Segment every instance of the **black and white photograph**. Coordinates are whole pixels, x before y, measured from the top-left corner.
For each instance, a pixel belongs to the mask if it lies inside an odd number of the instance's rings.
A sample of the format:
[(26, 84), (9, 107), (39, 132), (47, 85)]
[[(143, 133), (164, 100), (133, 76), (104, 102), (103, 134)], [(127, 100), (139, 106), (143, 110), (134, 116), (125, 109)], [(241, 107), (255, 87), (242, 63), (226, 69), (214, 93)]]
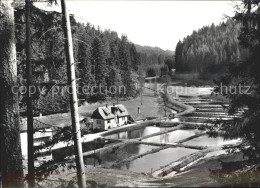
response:
[(83, 188), (138, 187), (144, 188), (163, 187), (260, 187), (260, 0), (0, 0), (0, 168), (0, 188)]

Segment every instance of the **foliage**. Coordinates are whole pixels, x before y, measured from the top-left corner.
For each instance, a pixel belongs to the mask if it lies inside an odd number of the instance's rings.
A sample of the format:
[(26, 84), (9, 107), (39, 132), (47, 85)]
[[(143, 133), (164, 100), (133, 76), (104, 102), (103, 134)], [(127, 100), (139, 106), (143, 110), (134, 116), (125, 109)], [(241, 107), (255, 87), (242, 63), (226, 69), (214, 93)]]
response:
[(162, 117), (166, 117), (167, 115), (170, 111), (168, 107), (167, 106), (168, 100), (166, 95), (161, 93), (160, 97), (157, 99), (158, 105), (158, 114), (160, 114), (160, 118), (162, 115)]
[(211, 171), (210, 176), (212, 178), (216, 181), (221, 185), (227, 187), (259, 187), (260, 185), (260, 175), (259, 170), (255, 170), (254, 167), (250, 167), (243, 170), (240, 170), (246, 167), (244, 166), (246, 165), (250, 165), (249, 161), (245, 160), (245, 161), (232, 162), (224, 163), (226, 162), (221, 162), (222, 166), (222, 169), (218, 170), (209, 170)]
[(169, 72), (168, 66), (164, 66), (160, 68), (161, 76), (164, 76), (168, 74)]
[[(145, 67), (149, 64), (157, 71), (156, 74), (160, 75), (160, 67), (164, 72), (168, 70), (164, 67), (172, 67), (172, 52), (166, 52), (157, 48), (146, 47), (150, 50), (138, 50), (135, 44), (131, 43), (125, 35), (120, 38), (116, 32), (108, 30), (102, 31), (88, 23), (86, 24), (79, 23), (71, 16), (71, 22), (73, 38), (74, 56), (76, 64), (76, 72), (78, 80), (79, 91), (78, 94), (80, 99), (90, 102), (95, 102), (100, 100), (104, 100), (108, 97), (133, 97), (137, 94), (135, 83), (138, 83), (138, 79), (135, 79), (135, 75), (139, 70), (146, 71)], [(34, 102), (34, 111), (35, 115), (41, 113), (45, 115), (53, 113), (64, 112), (68, 110), (67, 102), (68, 96), (67, 92), (62, 94), (60, 93), (53, 95), (52, 85), (62, 86), (67, 84), (67, 69), (64, 51), (64, 38), (62, 30), (62, 18), (59, 12), (47, 12), (32, 6), (32, 48), (33, 70), (33, 81), (42, 89), (46, 89), (48, 94), (40, 92), (36, 92), (33, 96)], [(25, 72), (26, 65), (25, 46), (25, 25), (24, 6), (18, 6), (15, 11), (17, 50), (19, 81), (20, 85), (26, 85)], [(119, 94), (118, 88), (108, 89), (112, 86), (121, 86), (126, 88), (126, 92)], [(21, 109), (26, 107), (24, 95), (20, 95), (21, 101)], [(102, 84), (102, 90), (95, 87)], [(163, 63), (167, 58), (167, 64)], [(138, 46), (139, 49), (143, 47)]]
[(164, 92), (160, 92), (160, 94), (157, 101), (158, 103), (158, 112), (160, 115), (161, 116), (165, 117), (168, 115), (166, 114), (170, 114), (172, 113), (171, 110), (168, 105), (169, 105), (169, 100), (168, 96), (169, 97), (167, 93), (168, 92), (167, 89), (171, 80), (170, 76), (166, 75), (162, 76), (162, 77), (160, 81), (165, 84), (164, 87)]
[[(229, 112), (232, 114), (239, 110), (244, 111), (242, 118), (234, 119), (232, 123), (226, 123), (221, 126), (221, 131), (224, 131), (226, 137), (231, 138), (241, 137), (242, 143), (237, 149), (242, 152), (244, 156), (247, 160), (239, 163), (241, 170), (231, 174), (224, 174), (227, 179), (237, 177), (237, 182), (243, 181), (243, 176), (247, 176), (251, 173), (256, 173), (259, 181), (260, 148), (260, 94), (260, 78), (259, 74), (260, 68), (259, 64), (260, 60), (259, 50), (260, 52), (260, 32), (259, 28), (260, 22), (259, 5), (259, 1), (254, 1), (248, 0), (244, 2), (246, 9), (244, 12), (237, 13), (234, 19), (242, 23), (239, 39), (241, 45), (249, 50), (249, 54), (247, 58), (236, 64), (232, 64), (230, 65), (228, 74), (222, 77), (217, 83), (219, 86), (216, 90), (216, 92), (220, 92), (230, 99)], [(255, 11), (250, 12), (253, 5), (255, 7)], [(226, 169), (228, 165), (222, 167)], [(253, 175), (251, 178), (254, 179)]]
[[(66, 159), (65, 156), (57, 159), (44, 162), (38, 167), (36, 167), (35, 171), (35, 175), (38, 181), (42, 181), (43, 180), (53, 173), (60, 173), (60, 170), (64, 171), (66, 169), (75, 169), (76, 167), (72, 160), (70, 159)], [(67, 126), (69, 127), (59, 128), (52, 129), (55, 133), (51, 139), (47, 141), (40, 145), (34, 147), (35, 151), (35, 157), (36, 157), (40, 156), (42, 151), (45, 150), (49, 150), (56, 144), (64, 142), (70, 144), (67, 146), (72, 145), (72, 143), (73, 135), (71, 126)]]
[[(213, 24), (210, 26), (206, 26), (202, 28), (197, 31), (193, 31), (191, 35), (183, 39), (183, 41), (179, 41), (176, 47), (176, 53), (175, 58), (176, 64), (176, 68), (178, 72), (197, 72), (201, 74), (201, 78), (206, 79), (212, 78), (214, 74), (216, 76), (220, 73), (224, 73), (226, 65), (230, 64), (231, 62), (236, 63), (243, 57), (247, 55), (247, 51), (240, 46), (237, 38), (239, 34), (240, 23), (229, 19), (224, 24), (224, 22), (217, 26)], [(210, 77), (211, 73), (213, 75)]]
[(152, 77), (156, 76), (156, 73), (154, 69), (153, 68), (149, 68), (148, 67), (146, 76), (148, 77)]
[(168, 69), (169, 70), (173, 69), (175, 66), (174, 52), (167, 50), (165, 51), (157, 47), (153, 48), (154, 47), (145, 46), (135, 45), (137, 52), (141, 53), (140, 54), (140, 56), (141, 64), (145, 66), (146, 75), (150, 75), (150, 72), (152, 68), (154, 72), (155, 73), (151, 75), (157, 76), (155, 75), (160, 76), (161, 74), (161, 67), (165, 67), (165, 65)]

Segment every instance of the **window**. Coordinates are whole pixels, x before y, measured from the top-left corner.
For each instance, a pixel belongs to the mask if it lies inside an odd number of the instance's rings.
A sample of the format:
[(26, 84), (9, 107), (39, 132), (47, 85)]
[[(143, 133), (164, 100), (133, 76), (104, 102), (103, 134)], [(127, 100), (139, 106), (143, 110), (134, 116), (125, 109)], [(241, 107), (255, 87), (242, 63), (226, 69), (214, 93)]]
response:
[(96, 120), (97, 125), (98, 124), (101, 124), (101, 120)]
[(107, 123), (110, 123), (110, 121), (109, 119)]

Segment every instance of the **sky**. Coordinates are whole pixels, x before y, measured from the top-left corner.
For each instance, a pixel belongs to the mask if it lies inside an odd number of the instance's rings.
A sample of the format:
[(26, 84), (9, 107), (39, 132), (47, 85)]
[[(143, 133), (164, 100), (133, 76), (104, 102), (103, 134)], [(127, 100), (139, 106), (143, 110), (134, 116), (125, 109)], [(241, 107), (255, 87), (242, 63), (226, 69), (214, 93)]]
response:
[[(166, 49), (174, 51), (178, 41), (191, 34), (195, 30), (213, 23), (217, 25), (218, 24), (227, 18), (223, 15), (234, 16), (234, 2), (228, 1), (77, 1), (73, 1), (66, 1), (69, 12), (74, 15), (77, 21), (85, 23), (89, 22), (95, 26), (100, 26), (101, 30), (108, 29), (118, 32), (119, 36), (123, 34), (127, 36), (130, 41), (136, 44), (148, 46), (156, 46), (166, 50)], [(53, 8), (60, 12), (60, 6)], [(52, 8), (44, 8), (47, 9), (54, 9)]]

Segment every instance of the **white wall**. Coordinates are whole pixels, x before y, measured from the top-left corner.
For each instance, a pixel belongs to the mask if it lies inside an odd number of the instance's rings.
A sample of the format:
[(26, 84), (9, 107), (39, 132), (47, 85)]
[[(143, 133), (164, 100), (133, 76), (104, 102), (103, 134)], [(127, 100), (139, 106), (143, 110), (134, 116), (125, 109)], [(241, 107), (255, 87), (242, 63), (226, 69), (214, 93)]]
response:
[(22, 153), (23, 157), (27, 158), (28, 152), (27, 136), (27, 132), (22, 132), (20, 135), (21, 141), (21, 145)]
[(117, 127), (117, 125), (115, 119), (110, 119), (109, 121), (111, 122), (109, 123), (108, 124), (108, 120), (104, 120), (105, 128), (105, 130), (108, 130), (110, 128), (108, 127), (112, 128)]
[(100, 119), (93, 119), (93, 124), (94, 128), (100, 128), (106, 130), (108, 130), (110, 126), (110, 128), (118, 127), (117, 126), (115, 119), (110, 119), (110, 123), (108, 123), (108, 120), (101, 120), (100, 118), (101, 123), (99, 124), (96, 122)]
[[(22, 153), (23, 157), (27, 159), (28, 151), (27, 133), (28, 132), (22, 132), (20, 133), (21, 145)], [(37, 138), (47, 137), (51, 137), (52, 136), (52, 132), (35, 132), (34, 135), (34, 144), (37, 145)], [(46, 131), (51, 131), (51, 129), (46, 129)], [(38, 144), (39, 146), (39, 143)]]
[(93, 127), (96, 128), (100, 128), (106, 130), (108, 130), (110, 126), (111, 129), (112, 128), (117, 127), (119, 125), (120, 126), (126, 125), (124, 124), (127, 123), (128, 119), (128, 117), (124, 117), (124, 121), (122, 117), (119, 118), (118, 119), (118, 125), (117, 124), (116, 119), (110, 119), (110, 123), (108, 123), (108, 120), (101, 120), (100, 118), (101, 123), (99, 124), (96, 122), (100, 119), (93, 119)]
[(125, 125), (126, 122), (127, 124), (128, 118), (129, 117), (124, 117), (124, 119), (123, 121), (123, 117), (119, 117), (121, 118), (118, 118), (118, 121), (120, 126)]

